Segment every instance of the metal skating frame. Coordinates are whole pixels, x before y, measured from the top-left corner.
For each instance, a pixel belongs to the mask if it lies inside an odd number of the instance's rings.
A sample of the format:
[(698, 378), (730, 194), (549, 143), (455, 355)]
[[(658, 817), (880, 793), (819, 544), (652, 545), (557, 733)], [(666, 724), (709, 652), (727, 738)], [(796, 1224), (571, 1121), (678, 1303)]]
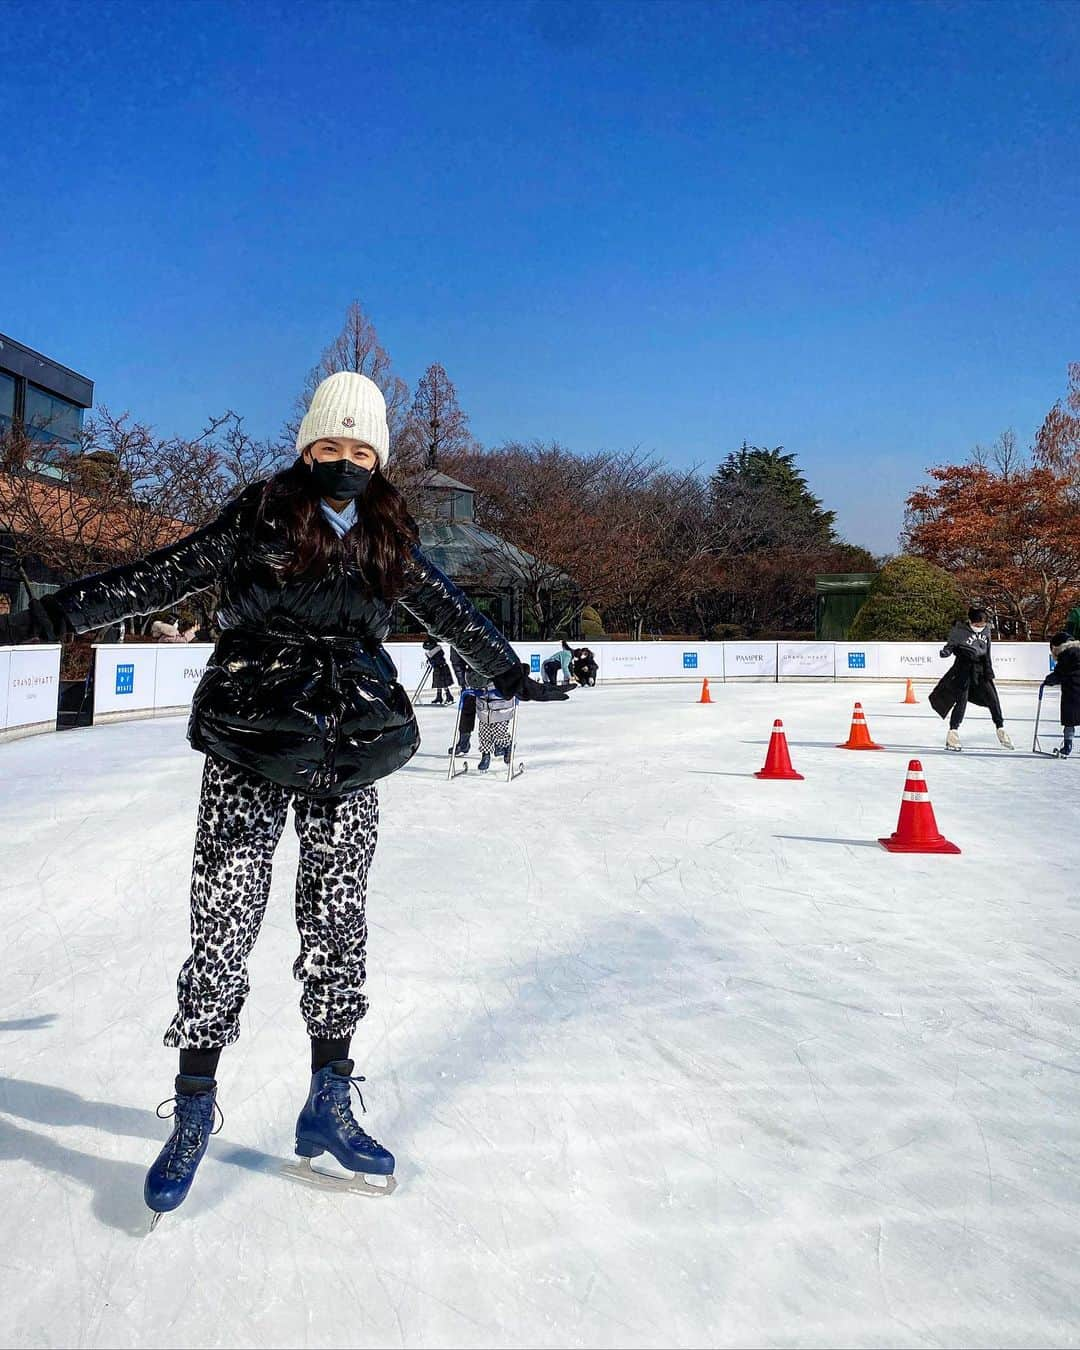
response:
[[(456, 767), (457, 750), (460, 734), (460, 725), (464, 700), (467, 694), (476, 694), (474, 690), (462, 688), (458, 700), (447, 780), (451, 781), (460, 774)], [(459, 772), (463, 774), (468, 771), (467, 761)]]
[(518, 716), (520, 701), (515, 698), (515, 704), (511, 727), (511, 736), (510, 753), (507, 765), (506, 781), (510, 782), (524, 770), (524, 764), (515, 769), (515, 754), (517, 734)]
[(1045, 688), (1040, 685), (1037, 707), (1032, 746), (1032, 753), (1048, 757), (1055, 757), (1053, 752), (1042, 749), (1039, 734), (1039, 730), (1043, 700)]
[[(456, 766), (457, 751), (460, 735), (460, 725), (464, 699), (469, 694), (477, 698), (481, 697), (487, 691), (467, 688), (463, 688), (459, 696), (447, 780), (449, 781), (468, 772), (467, 762), (458, 770)], [(511, 740), (509, 761), (507, 765), (506, 781), (510, 782), (524, 771), (524, 763), (515, 768), (514, 759), (516, 747), (518, 716), (520, 700), (516, 699), (511, 726)]]
[(417, 685), (411, 697), (411, 702), (416, 705), (422, 692), (429, 681), (433, 679), (433, 667), (425, 659), (425, 668)]

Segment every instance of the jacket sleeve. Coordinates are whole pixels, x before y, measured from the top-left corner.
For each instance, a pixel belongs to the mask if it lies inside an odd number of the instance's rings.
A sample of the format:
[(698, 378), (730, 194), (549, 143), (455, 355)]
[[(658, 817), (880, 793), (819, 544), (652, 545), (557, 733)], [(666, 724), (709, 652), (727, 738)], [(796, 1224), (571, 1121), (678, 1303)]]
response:
[(50, 597), (75, 632), (93, 630), (129, 617), (154, 613), (214, 584), (232, 557), (240, 534), (239, 518), (243, 504), (255, 496), (254, 486), (226, 506), (214, 521), (177, 541), (139, 559), (65, 585)]
[(399, 601), (435, 637), (450, 644), (476, 672), (490, 678), (519, 666), (519, 659), (506, 639), (490, 621), (474, 607), (465, 594), (417, 549), (406, 566), (406, 586)]
[(1061, 685), (1062, 681), (1060, 662), (1055, 665), (1055, 667), (1045, 677), (1042, 683), (1047, 686), (1054, 686)]

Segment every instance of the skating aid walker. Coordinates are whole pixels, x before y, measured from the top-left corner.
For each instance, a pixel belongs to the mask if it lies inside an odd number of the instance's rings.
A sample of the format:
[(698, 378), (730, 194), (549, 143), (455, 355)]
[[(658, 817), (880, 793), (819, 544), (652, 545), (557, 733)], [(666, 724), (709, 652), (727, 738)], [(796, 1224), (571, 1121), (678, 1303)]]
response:
[(1041, 747), (1039, 731), (1045, 686), (1040, 686), (1038, 698), (1032, 746), (1032, 753), (1042, 756), (1055, 759), (1065, 757), (1059, 749), (1048, 750)]
[[(518, 699), (506, 699), (493, 689), (474, 689), (464, 688), (459, 697), (448, 774), (448, 782), (468, 772), (468, 763), (457, 764), (461, 742), (460, 726), (465, 697), (472, 696), (476, 701), (476, 721), (482, 754), (478, 772), (486, 772), (491, 761), (491, 753), (494, 749), (504, 760), (506, 767), (505, 781), (510, 782), (524, 771), (524, 763), (515, 762), (518, 704)], [(500, 749), (499, 742), (504, 729), (508, 729), (509, 739)]]

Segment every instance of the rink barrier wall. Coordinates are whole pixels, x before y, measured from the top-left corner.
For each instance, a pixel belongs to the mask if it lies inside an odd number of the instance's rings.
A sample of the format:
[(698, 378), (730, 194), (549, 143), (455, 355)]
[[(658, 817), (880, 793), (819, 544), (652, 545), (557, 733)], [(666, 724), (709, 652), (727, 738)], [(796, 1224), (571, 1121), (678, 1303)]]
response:
[(61, 650), (58, 643), (28, 646), (0, 647), (0, 741), (55, 730), (60, 687), (59, 679)]
[[(666, 640), (649, 642), (587, 642), (598, 662), (598, 682), (604, 685), (665, 682), (807, 681), (828, 680), (937, 681), (952, 662), (940, 656), (938, 643), (779, 642), (775, 641), (682, 642)], [(213, 650), (213, 644), (129, 643), (94, 645), (94, 720), (103, 722), (185, 713)], [(0, 739), (55, 729), (59, 684), (60, 647), (54, 644), (0, 648)], [(1052, 666), (1046, 644), (998, 642), (992, 650), (999, 683), (1039, 683)], [(385, 647), (397, 666), (400, 683), (412, 694), (427, 668), (422, 646), (416, 642), (388, 642)], [(559, 642), (522, 642), (512, 644), (520, 658), (539, 679), (543, 661), (559, 651)]]

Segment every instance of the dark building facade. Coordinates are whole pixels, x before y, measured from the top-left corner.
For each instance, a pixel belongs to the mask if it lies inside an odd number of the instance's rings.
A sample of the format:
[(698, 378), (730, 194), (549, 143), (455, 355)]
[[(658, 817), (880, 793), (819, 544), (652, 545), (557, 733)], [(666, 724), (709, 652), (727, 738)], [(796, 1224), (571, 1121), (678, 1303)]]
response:
[(32, 438), (41, 443), (43, 464), (48, 464), (51, 448), (58, 444), (77, 445), (85, 411), (93, 404), (93, 383), (88, 379), (14, 340), (0, 333), (0, 432), (14, 424), (22, 427)]
[[(13, 427), (23, 430), (40, 449), (34, 449), (33, 472), (45, 480), (62, 476), (55, 463), (57, 449), (77, 447), (85, 413), (93, 404), (94, 382), (4, 334), (0, 334), (0, 436)], [(11, 541), (0, 518), (0, 592), (6, 595), (16, 609), (24, 607), (28, 600), (22, 576), (27, 573), (39, 594), (55, 588), (58, 579), (35, 560), (28, 560), (22, 570), (15, 564)]]

